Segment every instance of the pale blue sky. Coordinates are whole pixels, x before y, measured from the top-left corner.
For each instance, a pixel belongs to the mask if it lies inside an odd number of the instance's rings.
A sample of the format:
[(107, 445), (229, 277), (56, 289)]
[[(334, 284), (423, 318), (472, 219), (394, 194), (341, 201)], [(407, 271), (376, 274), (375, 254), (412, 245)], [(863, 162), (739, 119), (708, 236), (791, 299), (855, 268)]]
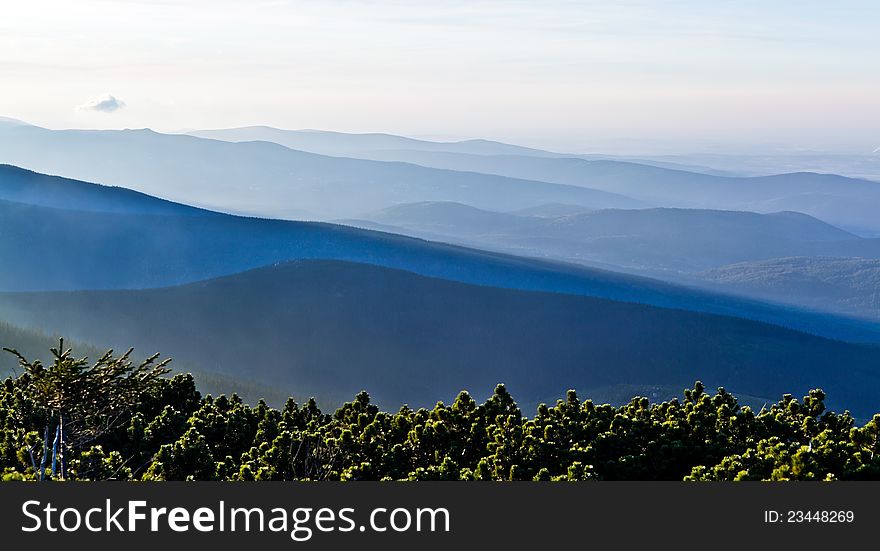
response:
[[(288, 128), (316, 128), (358, 132), (379, 131), (440, 138), (487, 137), (570, 151), (649, 153), (738, 150), (761, 147), (871, 152), (880, 141), (880, 2), (872, 0), (824, 1), (535, 1), (187, 0), (30, 0), (0, 3), (0, 114), (52, 127), (151, 127), (164, 130), (264, 124)], [(108, 94), (125, 106), (114, 110)]]

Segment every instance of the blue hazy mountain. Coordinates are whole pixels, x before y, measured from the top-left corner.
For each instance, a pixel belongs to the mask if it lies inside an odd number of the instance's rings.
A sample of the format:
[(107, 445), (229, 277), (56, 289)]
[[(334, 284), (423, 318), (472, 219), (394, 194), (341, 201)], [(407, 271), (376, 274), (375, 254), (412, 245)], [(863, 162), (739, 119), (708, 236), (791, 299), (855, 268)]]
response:
[(295, 261), (222, 278), (172, 288), (126, 291), (0, 294), (0, 309), (19, 323), (48, 332), (62, 332), (82, 340), (163, 352), (182, 362), (284, 389), (299, 397), (315, 395), (325, 403), (340, 401), (365, 388), (382, 404), (429, 406), (438, 400), (451, 400), (462, 387), (487, 394), (496, 383), (504, 382), (525, 405), (532, 406), (572, 387), (582, 390), (627, 383), (683, 387), (698, 378), (711, 385), (723, 384), (734, 392), (763, 397), (824, 387), (835, 404), (845, 404), (859, 416), (875, 411), (880, 402), (880, 348), (828, 340), (749, 320), (555, 293), (530, 292), (464, 284), (376, 266), (336, 261)]
[(316, 130), (284, 130), (266, 126), (252, 126), (226, 129), (189, 131), (188, 135), (233, 142), (266, 141), (277, 143), (293, 149), (327, 155), (359, 158), (374, 151), (393, 150), (406, 150), (469, 153), (483, 155), (501, 155), (505, 154), (537, 156), (558, 156), (551, 152), (489, 140), (475, 139), (447, 142), (422, 140), (384, 133), (363, 133), (357, 134)]
[(170, 214), (194, 216), (213, 215), (212, 212), (160, 199), (121, 187), (101, 186), (38, 173), (8, 165), (0, 165), (0, 201), (20, 203), (31, 205), (72, 210), (114, 213), (147, 214)]
[(347, 133), (317, 130), (286, 130), (265, 126), (244, 127), (212, 130), (197, 130), (186, 132), (190, 135), (233, 142), (266, 141), (277, 143), (293, 149), (328, 155), (361, 158), (393, 158), (396, 152), (418, 151), (444, 153), (459, 153), (479, 155), (516, 155), (538, 157), (576, 157), (593, 160), (616, 160), (717, 175), (734, 175), (733, 171), (724, 171), (693, 163), (676, 163), (668, 160), (644, 158), (634, 158), (600, 154), (589, 154), (573, 155), (482, 139), (473, 139), (457, 141), (430, 141), (383, 133)]
[(699, 274), (706, 281), (729, 292), (736, 292), (757, 298), (778, 302), (791, 302), (792, 297), (797, 297), (798, 303), (806, 307), (847, 315), (880, 319), (880, 259), (828, 257), (792, 257), (738, 263), (719, 267)]
[[(580, 293), (609, 293), (637, 297), (643, 291), (658, 298), (668, 290), (672, 296), (681, 291), (650, 281), (556, 263), (540, 262), (385, 233), (366, 231), (334, 224), (276, 220), (228, 215), (194, 208), (120, 188), (43, 175), (15, 167), (0, 165), (0, 261), (5, 269), (0, 271), (0, 290), (62, 290), (161, 287), (225, 275), (291, 259), (330, 258), (378, 264), (435, 276), (483, 284)], [(53, 261), (65, 269), (48, 269)]]
[(833, 173), (880, 182), (880, 154), (871, 151), (875, 144), (865, 149), (863, 153), (833, 153), (814, 151), (768, 151), (761, 153), (709, 153), (664, 155), (647, 158), (646, 163), (669, 163), (670, 167), (699, 166), (711, 166), (723, 172), (734, 172), (744, 175), (769, 175), (794, 171), (803, 171)]
[(242, 217), (201, 211), (155, 214), (154, 209), (174, 209), (168, 202), (114, 188), (70, 180), (49, 179), (12, 167), (0, 167), (0, 189), (10, 174), (17, 190), (23, 177), (38, 189), (48, 181), (51, 187), (63, 181), (79, 198), (107, 193), (92, 209), (82, 203), (74, 210), (21, 203), (26, 194), (17, 191), (18, 202), (0, 200), (0, 291), (27, 291), (102, 289), (135, 289), (171, 286), (209, 279), (290, 260), (307, 259), (343, 260), (404, 270), (425, 276), (479, 285), (591, 296), (758, 319), (832, 337), (874, 342), (880, 339), (880, 328), (870, 324), (788, 309), (614, 272), (549, 261), (519, 257), (327, 223), (297, 222)]
[[(390, 207), (369, 215), (365, 220), (378, 224), (388, 231), (526, 255), (583, 263), (595, 263), (660, 275), (668, 271), (690, 273), (739, 262), (791, 256), (844, 256), (880, 258), (880, 240), (863, 238), (807, 215), (791, 212), (760, 214), (751, 212), (671, 208), (586, 210), (580, 207), (548, 206), (510, 213), (494, 212), (454, 203), (423, 202)], [(353, 225), (370, 226), (365, 222), (351, 221)]]
[[(21, 370), (17, 358), (11, 354), (4, 352), (1, 348), (9, 348), (17, 350), (25, 356), (31, 358), (37, 358), (44, 362), (50, 361), (50, 348), (58, 346), (59, 341), (57, 336), (44, 334), (38, 331), (26, 329), (10, 324), (0, 319), (0, 360), (0, 380)], [(77, 354), (94, 358), (99, 357), (103, 351), (82, 343), (76, 343)]]
[(352, 225), (538, 258), (548, 258), (646, 275), (678, 283), (686, 283), (812, 309), (880, 319), (874, 265), (880, 258), (880, 239), (860, 237), (803, 214), (788, 212), (761, 214), (746, 212), (689, 209), (591, 210), (565, 205), (551, 205), (509, 213), (490, 212), (455, 203), (419, 203), (386, 208), (363, 220), (348, 221)]
[[(419, 140), (379, 134), (347, 134), (332, 132), (290, 131), (264, 127), (245, 128), (198, 132), (194, 134), (232, 141), (265, 140), (302, 150), (370, 159), (408, 162), (425, 166), (508, 176), (600, 189), (633, 197), (651, 206), (660, 206), (772, 212), (787, 210), (807, 213), (834, 224), (872, 235), (880, 231), (880, 223), (875, 214), (880, 205), (880, 184), (871, 181), (810, 172), (837, 167), (856, 176), (877, 173), (849, 162), (841, 164), (825, 157), (820, 160), (808, 155), (780, 157), (775, 164), (776, 170), (755, 178), (737, 177), (735, 163), (718, 163), (716, 157), (708, 157), (710, 163), (686, 158), (679, 164), (676, 157), (665, 159), (632, 159), (603, 155), (568, 155), (479, 140), (448, 143)], [(721, 164), (725, 171), (707, 168)], [(772, 164), (774, 157), (767, 155), (764, 160)], [(870, 159), (863, 155), (860, 162), (867, 163)]]
[(269, 142), (232, 143), (183, 135), (166, 135), (147, 130), (102, 131), (78, 130), (55, 131), (31, 126), (0, 126), (0, 161), (45, 173), (124, 187), (190, 205), (228, 212), (288, 219), (319, 219), (347, 217), (399, 203), (426, 200), (458, 201), (488, 208), (519, 209), (550, 202), (570, 203), (591, 207), (633, 207), (642, 203), (617, 194), (571, 186), (491, 175), (427, 168), (412, 164), (332, 157), (297, 151)]
[(880, 183), (830, 174), (802, 172), (752, 177), (727, 177), (611, 160), (589, 160), (581, 158), (543, 158), (519, 155), (476, 155), (457, 153), (417, 151), (389, 151), (370, 155), (375, 159), (393, 159), (427, 166), (509, 176), (515, 173), (518, 177), (568, 185), (581, 186), (624, 194), (654, 206), (754, 211), (764, 213), (783, 211), (803, 212), (838, 226), (867, 233), (880, 232), (880, 218), (876, 214), (880, 205)]

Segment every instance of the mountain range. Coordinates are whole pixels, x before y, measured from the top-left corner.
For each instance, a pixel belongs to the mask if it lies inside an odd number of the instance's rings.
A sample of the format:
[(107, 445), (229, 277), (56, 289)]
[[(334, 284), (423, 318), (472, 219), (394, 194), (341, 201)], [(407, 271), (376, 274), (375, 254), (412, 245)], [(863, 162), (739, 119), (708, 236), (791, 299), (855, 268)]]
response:
[(372, 214), (366, 220), (403, 233), (455, 240), (484, 248), (498, 248), (536, 256), (543, 256), (572, 261), (590, 260), (620, 267), (658, 273), (664, 270), (691, 272), (747, 260), (759, 260), (785, 256), (854, 256), (880, 258), (880, 239), (861, 238), (810, 216), (794, 212), (759, 214), (750, 212), (668, 208), (587, 210), (551, 213), (534, 209), (512, 213), (493, 212), (453, 203), (422, 202), (391, 207)]
[(489, 141), (433, 142), (382, 134), (349, 134), (313, 131), (286, 131), (261, 127), (192, 133), (231, 141), (184, 135), (161, 134), (148, 130), (100, 131), (76, 130), (55, 131), (18, 123), (0, 125), (0, 161), (47, 173), (130, 188), (164, 198), (221, 211), (287, 219), (356, 218), (373, 211), (402, 203), (425, 201), (452, 201), (490, 210), (516, 210), (548, 203), (567, 203), (593, 208), (675, 207), (769, 212), (786, 211), (802, 212), (856, 233), (873, 234), (880, 230), (874, 207), (880, 203), (880, 183), (830, 174), (799, 172), (753, 177), (726, 176), (625, 161), (565, 155)]
[(548, 201), (570, 203), (597, 208), (641, 206), (640, 202), (618, 194), (584, 188), (494, 175), (429, 168), (406, 163), (332, 157), (294, 150), (269, 142), (233, 143), (181, 135), (168, 135), (146, 130), (97, 131), (87, 130), (50, 130), (28, 125), (0, 125), (0, 162), (60, 176), (125, 187), (174, 201), (225, 212), (286, 219), (322, 219), (350, 217), (399, 203), (427, 200), (457, 201), (480, 207), (514, 209), (531, 207)]
[(861, 415), (876, 409), (880, 379), (880, 325), (875, 302), (880, 241), (862, 236), (876, 226), (879, 183), (831, 175), (796, 173), (748, 178), (667, 166), (559, 154), (482, 140), (443, 143), (394, 136), (282, 131), (263, 128), (183, 135), (162, 134), (148, 130), (56, 131), (0, 119), (0, 160), (60, 175), (54, 177), (9, 165), (0, 166), (0, 318), (0, 339), (58, 333), (98, 347), (155, 349), (220, 381), (246, 381), (255, 389), (289, 388), (293, 395), (337, 402), (366, 387), (380, 403), (422, 405), (450, 399), (462, 388), (487, 391), (502, 381), (529, 406), (559, 395), (568, 387), (614, 395), (635, 388), (676, 389), (702, 379), (756, 399), (820, 386)]
[(743, 177), (720, 176), (626, 162), (575, 158), (544, 158), (510, 155), (480, 155), (449, 153), (392, 151), (370, 156), (375, 159), (392, 159), (434, 167), (501, 175), (517, 174), (524, 178), (615, 192), (637, 199), (648, 205), (671, 207), (749, 211), (764, 213), (783, 211), (794, 211), (812, 215), (825, 221), (857, 232), (872, 233), (880, 230), (880, 224), (874, 206), (880, 203), (880, 183), (830, 174), (799, 172), (765, 176)]
[(739, 210), (759, 212), (796, 211), (812, 215), (825, 221), (854, 231), (872, 235), (880, 230), (875, 206), (880, 204), (880, 182), (806, 171), (802, 166), (813, 167), (814, 163), (785, 165), (791, 172), (749, 177), (738, 176), (688, 165), (650, 161), (631, 162), (595, 155), (568, 155), (492, 142), (470, 141), (448, 143), (428, 142), (384, 135), (291, 131), (262, 127), (200, 132), (194, 134), (242, 143), (248, 140), (269, 141), (298, 149), (322, 152), (331, 151), (349, 156), (376, 160), (399, 161), (430, 167), (499, 175), (583, 187), (621, 194), (637, 199), (647, 206)]
[[(0, 273), (0, 291), (61, 291), (153, 288), (186, 284), (292, 260), (316, 259), (349, 261), (403, 270), (424, 276), (477, 285), (590, 296), (674, 308), (729, 315), (775, 323), (829, 337), (868, 342), (880, 341), (880, 326), (841, 318), (832, 323), (823, 315), (675, 285), (652, 279), (559, 262), (522, 257), (333, 224), (248, 218), (189, 208), (117, 188), (44, 176), (13, 167), (0, 167), (0, 187), (13, 190), (0, 193), (0, 263), (6, 267)], [(38, 197), (37, 188), (48, 185), (49, 189), (62, 188), (81, 201), (76, 210), (22, 203), (25, 188)], [(83, 202), (89, 197), (103, 196), (87, 209)]]
[[(760, 299), (879, 320), (870, 260), (880, 259), (880, 239), (859, 237), (807, 215), (791, 212), (760, 214), (748, 212), (669, 208), (592, 210), (570, 205), (549, 205), (511, 213), (493, 212), (453, 203), (424, 202), (391, 207), (369, 215), (366, 220), (346, 220), (345, 224), (537, 258), (546, 258), (654, 277), (675, 283), (705, 287)], [(834, 296), (819, 291), (836, 289)], [(748, 281), (734, 275), (748, 273)], [(787, 277), (779, 277), (781, 265)]]
[(754, 396), (765, 397), (822, 386), (830, 395), (832, 404), (845, 404), (859, 415), (874, 410), (880, 390), (880, 348), (833, 341), (753, 321), (595, 298), (471, 285), (376, 266), (338, 261), (295, 261), (212, 280), (168, 288), (146, 290), (0, 294), (1, 310), (22, 324), (54, 332), (62, 329), (81, 340), (161, 351), (186, 364), (209, 367), (214, 372), (289, 389), (295, 397), (317, 396), (324, 402), (336, 403), (365, 388), (383, 405), (429, 406), (438, 400), (450, 400), (463, 388), (486, 394), (499, 382), (504, 382), (526, 408), (553, 398), (569, 387), (580, 389), (637, 383), (684, 388), (695, 379)]

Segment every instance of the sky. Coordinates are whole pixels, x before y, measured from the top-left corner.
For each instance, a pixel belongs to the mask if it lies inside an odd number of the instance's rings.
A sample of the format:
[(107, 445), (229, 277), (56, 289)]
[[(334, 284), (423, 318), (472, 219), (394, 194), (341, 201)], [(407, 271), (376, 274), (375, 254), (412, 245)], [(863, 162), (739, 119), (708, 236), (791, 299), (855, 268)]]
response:
[(354, 132), (384, 132), (438, 139), (489, 138), (569, 152), (644, 154), (710, 152), (817, 151), (871, 154), (880, 144), (880, 6), (876, 0), (677, 1), (435, 0), (428, 2), (372, 0), (0, 0), (0, 114), (53, 128), (152, 128), (163, 131), (262, 124), (291, 129), (310, 128)]

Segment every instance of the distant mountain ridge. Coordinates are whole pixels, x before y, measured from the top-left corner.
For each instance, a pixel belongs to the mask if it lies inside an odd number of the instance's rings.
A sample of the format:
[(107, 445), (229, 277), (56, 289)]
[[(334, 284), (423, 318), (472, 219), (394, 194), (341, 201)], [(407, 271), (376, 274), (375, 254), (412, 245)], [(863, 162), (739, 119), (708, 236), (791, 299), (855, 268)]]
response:
[[(825, 315), (793, 310), (632, 276), (556, 262), (536, 260), (330, 224), (246, 218), (214, 213), (202, 215), (152, 214), (148, 197), (65, 179), (68, 187), (104, 191), (120, 203), (112, 207), (120, 212), (86, 212), (0, 201), (0, 265), (0, 291), (29, 291), (103, 289), (137, 289), (178, 285), (222, 276), (290, 260), (303, 259), (344, 260), (409, 271), (421, 275), (476, 285), (590, 296), (757, 319), (831, 337), (880, 343), (880, 326), (842, 319), (830, 323)], [(4, 188), (4, 174), (12, 174), (16, 183), (23, 173), (18, 169), (0, 167), (0, 188)], [(31, 177), (31, 184), (40, 187), (46, 181)], [(168, 209), (167, 203), (154, 198), (155, 204)]]
[[(519, 210), (549, 203), (567, 203), (592, 208), (636, 208), (653, 206), (751, 211), (765, 213), (789, 210), (806, 213), (836, 225), (866, 235), (880, 232), (875, 210), (880, 203), (880, 183), (828, 174), (797, 172), (769, 176), (735, 177), (594, 156), (571, 156), (483, 140), (443, 143), (379, 134), (351, 134), (310, 131), (288, 131), (259, 127), (194, 134), (222, 137), (229, 141), (157, 133), (145, 130), (109, 131), (53, 131), (30, 126), (0, 127), (0, 161), (40, 171), (121, 186), (212, 210), (288, 219), (359, 218), (362, 214), (397, 204), (424, 201), (454, 201), (489, 210)], [(386, 149), (389, 145), (416, 149)], [(236, 138), (260, 137), (259, 142)]]
[(639, 200), (649, 206), (755, 211), (764, 213), (788, 210), (807, 213), (833, 224), (869, 234), (880, 232), (880, 223), (875, 214), (880, 205), (880, 182), (809, 172), (814, 164), (788, 166), (778, 174), (770, 176), (745, 177), (686, 164), (609, 156), (562, 154), (496, 143), (491, 147), (471, 147), (470, 142), (442, 143), (386, 136), (380, 139), (370, 134), (288, 131), (264, 127), (250, 128), (200, 132), (194, 134), (237, 142), (256, 139), (270, 141), (298, 149), (377, 160), (410, 162), (422, 166), (516, 177), (567, 185), (581, 186), (622, 194)]
[(429, 168), (406, 163), (333, 157), (298, 151), (270, 142), (233, 143), (181, 135), (166, 135), (147, 130), (97, 131), (75, 130), (55, 131), (30, 126), (0, 127), (0, 163), (7, 163), (46, 173), (111, 185), (119, 185), (155, 196), (203, 208), (233, 213), (285, 219), (324, 219), (356, 216), (362, 212), (386, 207), (393, 204), (421, 200), (452, 200), (489, 208), (501, 207), (513, 210), (552, 201), (595, 207), (620, 207), (643, 206), (640, 202), (618, 194), (570, 186), (491, 175)]
[(347, 133), (322, 130), (288, 130), (265, 126), (249, 126), (236, 128), (196, 130), (185, 131), (188, 135), (234, 142), (253, 141), (270, 141), (295, 149), (321, 154), (359, 158), (370, 158), (374, 155), (394, 155), (394, 152), (409, 151), (420, 151), (442, 153), (462, 153), (480, 155), (517, 155), (537, 157), (574, 157), (592, 160), (614, 160), (717, 175), (736, 175), (728, 171), (722, 171), (709, 167), (648, 158), (595, 154), (583, 154), (563, 153), (483, 139), (469, 139), (454, 141), (435, 141), (419, 139), (384, 133)]
[(350, 157), (373, 150), (386, 150), (409, 149), (428, 151), (457, 152), (479, 154), (513, 154), (537, 156), (555, 156), (551, 152), (484, 139), (473, 139), (443, 142), (423, 140), (384, 133), (362, 133), (356, 134), (319, 130), (284, 130), (267, 126), (250, 126), (240, 128), (190, 131), (185, 134), (204, 138), (234, 142), (255, 141), (268, 141), (280, 144), (293, 149), (327, 155)]
[(441, 152), (398, 152), (375, 153), (369, 158), (386, 160), (393, 159), (427, 166), (501, 175), (516, 174), (520, 177), (568, 185), (580, 185), (626, 195), (654, 206), (752, 211), (764, 213), (788, 210), (805, 213), (839, 226), (876, 231), (880, 230), (880, 219), (875, 215), (880, 202), (880, 183), (835, 175), (804, 172), (752, 177), (726, 177), (627, 162), (576, 158), (542, 158), (529, 156), (507, 155), (491, 156)]
[[(866, 279), (864, 265), (872, 259), (880, 259), (880, 239), (862, 238), (804, 214), (787, 212), (760, 214), (745, 212), (687, 209), (588, 210), (579, 207), (559, 205), (509, 213), (490, 212), (459, 204), (426, 202), (387, 208), (363, 220), (345, 221), (350, 225), (533, 257), (553, 259), (655, 277), (672, 282), (703, 287), (801, 307), (880, 320), (870, 276)], [(822, 291), (831, 287), (838, 288), (832, 295), (845, 294), (846, 304)], [(833, 270), (824, 270), (817, 267), (829, 266), (829, 257), (835, 257)], [(792, 257), (804, 258), (795, 265), (785, 259)], [(782, 265), (787, 277), (778, 277)]]
[(383, 225), (388, 230), (406, 234), (538, 257), (546, 257), (573, 262), (598, 263), (660, 275), (663, 270), (691, 273), (741, 261), (767, 259), (785, 256), (823, 255), (856, 256), (880, 258), (880, 240), (862, 238), (804, 214), (791, 212), (761, 214), (749, 212), (672, 208), (579, 210), (572, 206), (569, 212), (533, 214), (533, 210), (511, 213), (492, 212), (452, 203), (421, 202), (387, 208), (368, 216), (367, 221)]

